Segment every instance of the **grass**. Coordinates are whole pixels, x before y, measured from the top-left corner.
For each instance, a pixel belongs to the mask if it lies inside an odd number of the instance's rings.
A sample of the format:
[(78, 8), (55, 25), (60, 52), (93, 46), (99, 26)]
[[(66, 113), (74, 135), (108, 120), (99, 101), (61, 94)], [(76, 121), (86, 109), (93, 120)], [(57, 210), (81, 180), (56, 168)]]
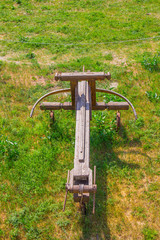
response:
[[(159, 121), (160, 113), (159, 109), (160, 83), (159, 79), (160, 61), (159, 55), (160, 47), (158, 38), (141, 41), (135, 39), (154, 37), (159, 35), (159, 2), (154, 0), (150, 1), (137, 0), (125, 1), (83, 1), (50, 1), (2, 0), (0, 8), (0, 148), (0, 239), (68, 239), (72, 240), (103, 239), (117, 240), (122, 239), (137, 239), (158, 240), (160, 235), (158, 210), (159, 204), (159, 170), (160, 159), (159, 144), (160, 128)], [(87, 208), (87, 216), (83, 218), (77, 205), (73, 203), (73, 197), (69, 193), (65, 213), (62, 212), (67, 174), (67, 170), (73, 168), (75, 132), (75, 111), (55, 111), (56, 122), (51, 125), (48, 112), (42, 112), (37, 107), (33, 119), (29, 118), (30, 111), (34, 103), (42, 95), (57, 88), (70, 87), (68, 82), (55, 82), (53, 78), (56, 71), (82, 71), (83, 64), (86, 70), (111, 72), (112, 76), (111, 82), (119, 84), (116, 91), (126, 96), (135, 106), (139, 118), (135, 123), (131, 110), (121, 111), (122, 125), (120, 130), (116, 133), (116, 115), (114, 111), (92, 112), (91, 131), (90, 135), (91, 167), (97, 165), (97, 182), (98, 188), (96, 196), (96, 214), (92, 216), (92, 196)], [(100, 101), (121, 101), (118, 97), (98, 93), (96, 98)], [(72, 101), (69, 94), (48, 97), (47, 101)], [(97, 87), (110, 88), (110, 82), (98, 82)], [(136, 40), (129, 42), (125, 40)]]

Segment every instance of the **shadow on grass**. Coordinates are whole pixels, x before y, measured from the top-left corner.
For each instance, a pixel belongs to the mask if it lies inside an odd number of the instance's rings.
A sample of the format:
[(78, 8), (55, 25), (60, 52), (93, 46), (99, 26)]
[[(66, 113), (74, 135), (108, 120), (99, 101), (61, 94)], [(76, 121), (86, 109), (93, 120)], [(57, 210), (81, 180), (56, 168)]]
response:
[[(113, 149), (113, 142), (115, 146), (114, 134), (120, 135), (122, 142), (119, 144), (122, 146), (133, 146), (133, 140), (129, 139), (126, 131), (123, 125), (119, 132), (117, 133), (113, 130), (113, 132), (109, 129), (105, 132), (101, 129), (95, 128), (91, 129), (90, 146), (90, 157), (91, 161), (90, 166), (92, 170), (96, 165), (96, 182), (97, 186), (96, 201), (96, 211), (94, 216), (92, 212), (93, 208), (93, 196), (91, 195), (89, 203), (87, 207), (87, 215), (81, 217), (79, 223), (79, 227), (82, 232), (81, 240), (107, 240), (114, 239), (111, 235), (110, 230), (108, 224), (108, 218), (109, 214), (107, 204), (109, 189), (107, 181), (107, 174), (113, 174), (113, 179), (116, 173), (122, 179), (127, 173), (129, 178), (131, 174), (131, 177), (134, 173), (134, 170), (139, 168), (139, 164), (130, 163), (121, 160), (118, 156), (119, 152), (115, 152)], [(70, 135), (66, 130), (64, 135), (64, 132), (61, 127), (55, 122), (51, 127), (51, 134), (53, 138), (59, 141), (64, 140), (70, 141)], [(139, 140), (135, 140), (134, 146), (141, 146), (141, 142)]]
[(124, 126), (122, 124), (118, 132), (116, 133), (124, 140), (122, 141), (126, 143), (124, 144), (131, 147), (135, 147), (140, 146), (138, 147), (142, 146), (141, 142), (139, 138), (129, 139), (127, 133), (127, 132)]
[[(138, 164), (128, 163), (119, 159), (117, 155), (113, 150), (112, 144), (113, 140), (113, 133), (110, 132), (106, 134), (103, 133), (103, 131), (91, 130), (90, 158), (91, 160), (91, 168), (92, 170), (95, 164), (96, 168), (96, 182), (97, 186), (96, 201), (96, 212), (94, 216), (92, 212), (93, 206), (93, 196), (90, 197), (90, 201), (87, 207), (87, 215), (82, 218), (82, 235), (81, 240), (103, 240), (101, 239), (108, 240), (113, 239), (113, 235), (111, 239), (110, 230), (108, 224), (108, 213), (107, 206), (108, 194), (107, 173), (112, 171), (113, 168), (113, 173), (117, 171), (120, 172), (124, 170), (129, 172), (140, 167)], [(125, 134), (122, 138), (128, 139), (124, 127), (121, 131)]]

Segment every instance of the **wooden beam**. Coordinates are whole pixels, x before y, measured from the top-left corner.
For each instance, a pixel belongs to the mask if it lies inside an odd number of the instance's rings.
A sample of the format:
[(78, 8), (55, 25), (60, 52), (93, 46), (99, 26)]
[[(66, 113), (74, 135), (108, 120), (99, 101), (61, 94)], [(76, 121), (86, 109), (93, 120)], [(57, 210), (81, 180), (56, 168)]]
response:
[(97, 101), (96, 106), (92, 107), (92, 110), (106, 110), (104, 109), (113, 110), (128, 110), (129, 108), (129, 104), (126, 102), (110, 102), (106, 104), (103, 102), (98, 102)]
[(103, 102), (96, 102), (96, 105), (94, 106), (92, 106), (92, 110), (105, 110), (106, 108), (106, 104)]
[(89, 85), (91, 89), (91, 94), (92, 106), (93, 108), (96, 104), (96, 85), (95, 81), (89, 81)]
[(56, 73), (55, 76), (55, 80), (67, 81), (78, 80), (78, 81), (83, 80), (104, 80), (105, 78), (110, 79), (111, 77), (110, 73), (105, 74), (104, 72), (74, 72), (72, 73)]
[(110, 102), (106, 104), (106, 108), (109, 110), (128, 110), (129, 108), (129, 104), (126, 102)]
[[(74, 193), (79, 193), (79, 192), (84, 195), (84, 193), (88, 193), (88, 195), (85, 194), (85, 199), (84, 197), (83, 201), (87, 202), (89, 197), (89, 192), (92, 191), (92, 171), (89, 167), (90, 155), (90, 122), (91, 92), (90, 87), (88, 83), (88, 81), (80, 81), (82, 82), (78, 82), (78, 84), (76, 87), (75, 93), (76, 103), (76, 123), (75, 144), (74, 164), (74, 168), (70, 171), (70, 181), (68, 190)], [(74, 195), (74, 200), (77, 201), (81, 199)], [(74, 188), (74, 186), (78, 186), (78, 189)]]
[(74, 109), (71, 102), (66, 102), (62, 103), (58, 102), (44, 102), (40, 104), (40, 109), (43, 110), (58, 110), (62, 109), (67, 110), (74, 110)]
[[(92, 110), (106, 110), (104, 109), (113, 110), (128, 110), (129, 108), (129, 104), (126, 102), (110, 102), (106, 104), (103, 102), (97, 102), (95, 106), (92, 107)], [(62, 103), (58, 102), (44, 102), (40, 104), (40, 109), (43, 110), (58, 110), (62, 109), (67, 110), (74, 110), (75, 108), (73, 107), (71, 102), (66, 102)]]
[[(97, 188), (97, 185), (84, 185), (83, 188), (83, 193), (88, 193), (93, 192), (91, 193), (96, 192)], [(71, 185), (68, 186), (68, 191), (72, 193), (79, 193), (80, 191), (80, 186), (78, 185), (69, 186)]]
[(75, 89), (78, 83), (78, 81), (70, 81), (71, 91), (72, 105), (74, 109), (75, 107)]
[[(80, 104), (78, 105), (79, 117), (79, 133), (78, 135), (79, 141), (78, 145), (79, 149), (79, 160), (80, 162), (84, 162), (85, 158), (85, 140), (86, 124), (86, 83), (84, 80), (81, 85), (79, 84), (80, 91), (78, 91), (79, 96), (82, 96), (79, 98), (79, 102)], [(88, 129), (87, 129), (88, 131), (90, 130)]]

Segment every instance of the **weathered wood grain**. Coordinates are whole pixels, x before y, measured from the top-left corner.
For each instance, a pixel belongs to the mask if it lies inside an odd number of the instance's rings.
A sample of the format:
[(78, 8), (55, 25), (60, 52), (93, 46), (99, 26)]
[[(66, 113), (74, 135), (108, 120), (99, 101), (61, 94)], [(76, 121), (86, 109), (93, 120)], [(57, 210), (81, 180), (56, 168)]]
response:
[(126, 102), (110, 102), (106, 104), (107, 103), (101, 102), (97, 102), (95, 106), (92, 107), (92, 110), (106, 110), (104, 109), (113, 110), (128, 110), (129, 108), (129, 104)]
[(73, 107), (71, 102), (66, 102), (62, 103), (58, 102), (42, 102), (40, 105), (40, 109), (43, 110), (58, 110), (62, 109), (67, 110), (74, 110), (74, 107)]
[[(91, 104), (91, 90), (89, 85), (87, 81), (82, 81), (77, 84), (75, 91), (76, 113), (76, 125), (75, 146), (74, 163), (74, 167), (71, 171), (70, 184), (70, 191), (77, 192), (79, 192), (79, 185), (81, 185), (85, 186), (85, 192), (90, 191), (91, 188), (92, 190), (92, 171), (89, 167), (90, 155), (90, 118), (91, 108), (90, 110)], [(85, 201), (88, 201), (89, 195), (85, 194)], [(74, 195), (75, 197), (75, 201), (80, 198), (76, 195)], [(78, 190), (74, 187), (74, 186), (78, 186)], [(87, 189), (86, 191), (86, 186), (88, 187)]]
[(78, 81), (72, 80), (74, 81), (70, 81), (71, 91), (72, 105), (75, 110), (75, 89), (78, 83)]
[(94, 81), (89, 81), (89, 85), (91, 89), (91, 94), (92, 104), (93, 108), (96, 104), (96, 82)]
[(129, 104), (126, 102), (110, 102), (106, 104), (106, 108), (109, 110), (128, 110), (129, 108)]
[(70, 81), (75, 80), (79, 81), (86, 80), (104, 80), (105, 78), (110, 79), (111, 77), (110, 73), (105, 74), (104, 72), (74, 72), (72, 73), (56, 73), (55, 78), (56, 82), (57, 80), (66, 81)]
[[(91, 99), (89, 103), (90, 105), (90, 117), (91, 115), (91, 110), (106, 110), (104, 109), (113, 110), (128, 110), (129, 108), (129, 104), (126, 102), (110, 102), (106, 104), (103, 102), (97, 102), (95, 106), (92, 106)], [(62, 103), (58, 102), (44, 102), (40, 104), (40, 109), (43, 110), (58, 110), (62, 109), (67, 110), (73, 110), (76, 108), (74, 107), (73, 107), (71, 102), (66, 102)]]

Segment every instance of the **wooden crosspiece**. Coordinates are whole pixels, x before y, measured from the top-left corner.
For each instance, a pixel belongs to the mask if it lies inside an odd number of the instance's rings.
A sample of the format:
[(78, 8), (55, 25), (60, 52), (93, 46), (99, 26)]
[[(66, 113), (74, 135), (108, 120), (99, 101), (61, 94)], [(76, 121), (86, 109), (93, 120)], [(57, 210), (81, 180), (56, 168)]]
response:
[[(118, 110), (117, 117), (118, 121), (116, 126), (118, 127), (120, 123), (120, 115), (119, 110), (128, 110), (130, 105), (133, 111), (136, 119), (137, 117), (136, 112), (133, 106), (129, 100), (125, 97), (118, 93), (114, 92), (110, 90), (102, 89), (96, 89), (96, 80), (103, 80), (107, 78), (109, 80), (111, 77), (110, 73), (106, 74), (102, 72), (91, 72), (60, 73), (55, 74), (55, 80), (70, 81), (70, 88), (57, 90), (44, 95), (35, 103), (32, 109), (30, 116), (32, 117), (35, 108), (38, 103), (43, 99), (50, 95), (58, 93), (71, 92), (71, 96), (72, 102), (59, 103), (57, 102), (44, 102), (40, 104), (40, 109), (45, 110), (58, 110), (62, 109), (67, 110), (76, 110), (76, 130), (75, 143), (74, 164), (74, 168), (70, 171), (68, 173), (66, 188), (66, 193), (63, 210), (65, 210), (66, 201), (68, 192), (73, 193), (75, 203), (76, 202), (80, 202), (81, 207), (85, 209), (85, 203), (89, 201), (90, 192), (93, 193), (93, 213), (95, 213), (95, 194), (97, 189), (96, 180), (96, 167), (94, 167), (94, 179), (93, 176), (92, 171), (90, 168), (90, 123), (92, 112), (92, 110)], [(124, 102), (111, 102), (107, 103), (101, 102), (96, 102), (96, 92), (100, 92), (113, 94), (120, 97), (126, 101)]]

